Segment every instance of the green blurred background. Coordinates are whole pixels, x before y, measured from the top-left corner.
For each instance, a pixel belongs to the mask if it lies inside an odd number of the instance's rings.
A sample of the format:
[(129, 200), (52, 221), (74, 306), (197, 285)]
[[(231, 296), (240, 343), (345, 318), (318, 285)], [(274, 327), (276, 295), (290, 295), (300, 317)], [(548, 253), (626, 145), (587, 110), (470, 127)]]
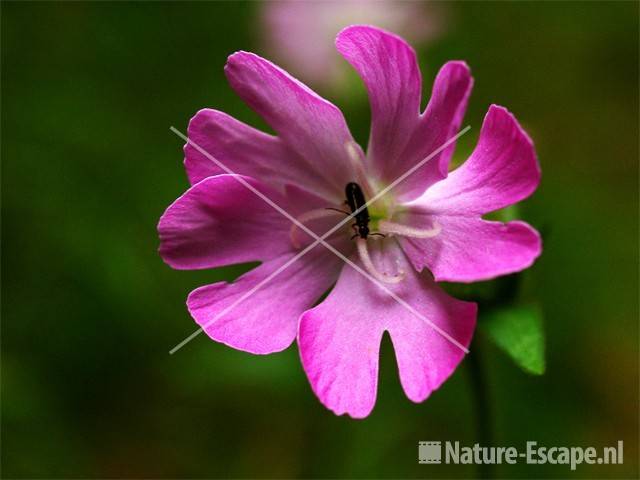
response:
[[(498, 102), (514, 112), (536, 142), (544, 179), (536, 194), (521, 206), (520, 215), (545, 233), (544, 253), (534, 267), (523, 274), (520, 297), (541, 303), (547, 338), (547, 372), (541, 377), (526, 375), (480, 333), (474, 342), (487, 378), (489, 412), (479, 408), (471, 388), (469, 360), (426, 402), (416, 406), (402, 395), (388, 338), (384, 341), (377, 406), (364, 422), (334, 416), (316, 401), (300, 366), (296, 345), (281, 354), (261, 357), (234, 351), (202, 336), (171, 357), (167, 351), (196, 328), (184, 305), (187, 293), (197, 286), (237, 276), (244, 268), (198, 272), (173, 271), (158, 258), (156, 224), (163, 209), (188, 187), (182, 164), (182, 141), (169, 131), (171, 124), (185, 132), (189, 118), (201, 107), (214, 107), (260, 127), (264, 125), (230, 90), (222, 72), (227, 55), (241, 49), (266, 54), (260, 33), (260, 3), (2, 3), (2, 475), (7, 478), (242, 477), (467, 477), (477, 475), (476, 466), (418, 465), (418, 440), (457, 440), (468, 445), (476, 441), (478, 414), (493, 426), (493, 444), (522, 447), (528, 439), (543, 445), (609, 446), (625, 440), (623, 466), (581, 466), (573, 473), (565, 466), (500, 466), (491, 473), (499, 477), (631, 478), (638, 477), (638, 2), (483, 2), (443, 3), (444, 33), (418, 48), (427, 93), (438, 67), (448, 59), (465, 59), (477, 80), (465, 121), (474, 128), (458, 146), (458, 160), (473, 148), (487, 105)], [(348, 92), (322, 91), (342, 108), (357, 140), (366, 145), (369, 112), (362, 86), (350, 80)]]

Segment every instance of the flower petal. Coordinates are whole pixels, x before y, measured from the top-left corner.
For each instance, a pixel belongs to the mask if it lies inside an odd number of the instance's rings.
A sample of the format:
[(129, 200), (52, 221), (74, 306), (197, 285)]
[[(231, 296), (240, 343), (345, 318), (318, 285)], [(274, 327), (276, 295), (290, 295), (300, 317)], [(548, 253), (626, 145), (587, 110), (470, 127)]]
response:
[[(402, 385), (408, 397), (414, 401), (422, 401), (451, 374), (464, 355), (462, 350), (441, 335), (349, 265), (345, 265), (335, 288), (321, 304), (303, 314), (300, 323), (298, 339), (302, 363), (313, 390), (323, 404), (340, 416), (345, 413), (355, 418), (365, 418), (373, 408), (376, 396), (380, 340), (385, 330), (389, 331), (395, 348)], [(414, 271), (400, 249), (393, 240), (384, 240), (384, 251), (372, 251), (372, 258), (378, 269), (393, 271), (398, 268), (405, 271), (407, 276), (401, 283), (386, 286), (440, 328), (464, 345), (468, 347), (474, 329), (476, 308), (474, 304), (459, 301), (448, 296), (437, 287), (431, 279)]]
[(279, 138), (255, 129), (222, 112), (210, 109), (202, 109), (189, 121), (188, 136), (191, 143), (185, 144), (185, 166), (190, 182), (194, 184), (209, 176), (227, 173), (198, 149), (196, 145), (237, 174), (254, 177), (271, 186), (279, 186), (286, 182), (299, 182), (310, 176), (308, 172), (302, 168), (297, 156), (286, 148)]
[[(449, 377), (463, 358), (465, 353), (462, 349), (440, 334), (431, 326), (405, 310), (402, 316), (397, 317), (389, 329), (395, 352), (402, 386), (408, 398), (415, 402), (422, 402)], [(420, 287), (422, 291), (414, 294), (412, 304), (420, 306), (420, 310), (430, 321), (466, 347), (470, 344), (476, 324), (477, 305), (473, 303), (461, 301), (449, 296), (430, 279), (423, 278)]]
[[(372, 123), (368, 154), (374, 174), (385, 183), (391, 182), (434, 152), (456, 134), (462, 119), (473, 83), (466, 63), (456, 61), (445, 64), (436, 77), (431, 98), (424, 114), (420, 114), (421, 91), (422, 85), (420, 72), (414, 50), (401, 38), (377, 28), (366, 26), (353, 26), (345, 29), (338, 35), (336, 42), (337, 49), (353, 66), (362, 78), (368, 90), (371, 106)], [(397, 187), (397, 195), (406, 200), (420, 196), (429, 185), (446, 176), (448, 164), (454, 147), (453, 144), (425, 164)]]
[[(420, 112), (420, 105), (422, 81), (414, 50), (401, 38), (378, 28), (366, 26), (352, 26), (346, 28), (339, 33), (336, 40), (336, 48), (356, 70), (362, 78), (368, 91), (371, 107), (372, 124), (368, 153), (376, 168), (393, 167), (409, 140), (416, 126)], [(403, 172), (393, 171), (397, 175)]]
[(516, 221), (505, 223), (483, 220), (479, 218), (442, 215), (412, 215), (408, 217), (412, 226), (428, 228), (437, 223), (441, 232), (435, 237), (424, 239), (401, 237), (400, 243), (415, 268), (420, 272), (426, 265), (433, 274), (436, 281), (471, 282), (487, 280), (503, 275), (520, 271), (530, 266), (541, 253), (541, 240), (537, 231), (524, 222)]
[[(246, 262), (268, 260), (292, 249), (288, 235), (289, 221), (231, 175), (221, 175), (207, 178), (193, 186), (172, 204), (167, 209), (160, 219), (158, 229), (161, 242), (159, 252), (165, 262), (175, 269), (199, 269)], [(275, 193), (268, 190), (251, 177), (241, 177), (279, 204), (283, 200)]]
[(272, 63), (254, 54), (246, 52), (237, 52), (229, 57), (225, 71), (231, 85), (241, 98), (264, 119), (272, 127), (287, 146), (298, 155), (304, 167), (318, 177), (313, 188), (318, 194), (329, 195), (337, 200), (343, 197), (344, 185), (355, 178), (353, 166), (347, 145), (355, 145), (342, 114), (338, 108), (318, 95), (309, 88)]
[[(461, 61), (451, 61), (442, 66), (435, 79), (430, 100), (425, 111), (422, 115), (415, 133), (400, 159), (401, 163), (399, 169), (403, 172), (407, 171), (417, 163), (426, 158), (453, 138), (459, 131), (473, 85), (473, 79), (466, 63)], [(418, 197), (431, 185), (448, 175), (449, 163), (455, 148), (454, 141), (449, 146), (427, 161), (424, 166), (417, 170), (398, 186), (400, 193), (399, 197), (406, 200)]]
[(191, 315), (212, 339), (237, 349), (256, 354), (266, 354), (283, 350), (295, 340), (299, 316), (316, 301), (335, 281), (340, 270), (340, 261), (336, 256), (319, 246), (269, 280), (261, 288), (255, 288), (293, 258), (294, 254), (286, 254), (265, 263), (240, 277), (232, 284), (221, 282), (196, 289), (189, 296), (187, 303)]
[(432, 186), (416, 203), (432, 211), (462, 214), (484, 214), (518, 202), (529, 196), (538, 186), (541, 174), (532, 141), (511, 113), (503, 107), (492, 105), (484, 120), (478, 144), (468, 160), (445, 179)]

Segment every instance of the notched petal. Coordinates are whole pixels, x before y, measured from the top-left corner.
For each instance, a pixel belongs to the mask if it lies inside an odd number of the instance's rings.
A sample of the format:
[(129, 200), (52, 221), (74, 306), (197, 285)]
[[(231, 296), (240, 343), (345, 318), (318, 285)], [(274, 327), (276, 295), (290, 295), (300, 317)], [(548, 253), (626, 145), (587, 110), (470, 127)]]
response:
[[(349, 265), (345, 265), (336, 286), (322, 303), (302, 315), (300, 323), (298, 339), (302, 363), (314, 392), (325, 406), (340, 415), (345, 413), (354, 418), (362, 418), (369, 415), (375, 403), (378, 377), (379, 349), (384, 330), (389, 331), (397, 357), (401, 383), (408, 397), (414, 401), (422, 401), (451, 375), (465, 353), (461, 346), (468, 347), (475, 327), (476, 306), (450, 297), (437, 286), (429, 276), (416, 273), (393, 241), (388, 241), (387, 247), (373, 254), (373, 262), (380, 271), (399, 269), (407, 272), (406, 278), (397, 285), (384, 285), (422, 316), (417, 316)], [(459, 345), (451, 341), (442, 332), (454, 339)]]

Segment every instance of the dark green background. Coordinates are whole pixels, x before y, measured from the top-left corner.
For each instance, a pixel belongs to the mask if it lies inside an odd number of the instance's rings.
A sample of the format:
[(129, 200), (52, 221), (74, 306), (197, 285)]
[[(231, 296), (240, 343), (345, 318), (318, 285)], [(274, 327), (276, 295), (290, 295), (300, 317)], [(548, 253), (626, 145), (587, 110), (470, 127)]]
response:
[[(258, 34), (258, 3), (11, 3), (2, 3), (2, 473), (4, 477), (458, 477), (475, 475), (475, 467), (417, 465), (417, 441), (450, 439), (473, 444), (478, 413), (470, 386), (468, 361), (426, 402), (417, 406), (406, 399), (400, 388), (390, 345), (385, 339), (378, 399), (373, 415), (361, 422), (334, 416), (316, 401), (301, 368), (296, 347), (265, 358), (237, 352), (201, 336), (172, 357), (167, 351), (196, 328), (183, 305), (187, 293), (196, 286), (237, 275), (241, 270), (179, 272), (165, 266), (157, 254), (156, 223), (164, 208), (188, 187), (182, 166), (182, 142), (168, 130), (171, 124), (184, 131), (191, 116), (202, 107), (215, 107), (256, 125), (263, 125), (229, 89), (222, 71), (227, 55), (241, 49), (264, 53)], [(450, 15), (446, 33), (437, 41), (419, 48), (427, 93), (438, 66), (448, 59), (466, 59), (477, 79), (465, 121), (474, 128), (462, 141), (458, 153), (470, 151), (489, 103), (503, 104), (516, 114), (535, 141), (544, 177), (536, 194), (521, 206), (521, 216), (545, 233), (543, 257), (523, 277), (522, 299), (539, 301), (544, 311), (547, 340), (547, 373), (541, 377), (527, 376), (480, 334), (475, 343), (486, 370), (495, 444), (522, 447), (527, 439), (543, 445), (607, 446), (625, 440), (624, 466), (581, 466), (573, 473), (565, 466), (502, 466), (492, 473), (509, 477), (637, 477), (638, 469), (638, 8), (637, 2), (567, 3), (446, 3)], [(342, 108), (357, 139), (366, 144), (369, 111), (364, 95), (328, 96)]]

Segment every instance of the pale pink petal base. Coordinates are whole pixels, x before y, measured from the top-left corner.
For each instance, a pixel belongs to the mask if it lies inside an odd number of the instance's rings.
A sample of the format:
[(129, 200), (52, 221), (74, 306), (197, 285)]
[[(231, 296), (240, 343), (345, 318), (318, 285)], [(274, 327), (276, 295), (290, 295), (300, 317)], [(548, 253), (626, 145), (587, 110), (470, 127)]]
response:
[[(301, 318), (298, 337), (301, 359), (313, 390), (323, 404), (337, 414), (347, 414), (354, 418), (364, 418), (372, 411), (375, 402), (378, 373), (379, 346), (384, 330), (389, 331), (396, 352), (402, 385), (408, 397), (415, 402), (423, 400), (451, 374), (465, 354), (461, 349), (443, 337), (422, 320), (418, 318), (350, 266), (345, 265), (336, 286), (324, 302), (305, 313)], [(465, 346), (469, 345), (475, 325), (476, 304), (459, 301), (448, 296), (437, 287), (429, 277), (415, 272), (393, 240), (385, 240), (385, 254), (374, 250), (372, 257), (378, 269), (392, 274), (399, 268), (407, 273), (405, 280), (399, 284), (387, 286), (424, 316)]]

